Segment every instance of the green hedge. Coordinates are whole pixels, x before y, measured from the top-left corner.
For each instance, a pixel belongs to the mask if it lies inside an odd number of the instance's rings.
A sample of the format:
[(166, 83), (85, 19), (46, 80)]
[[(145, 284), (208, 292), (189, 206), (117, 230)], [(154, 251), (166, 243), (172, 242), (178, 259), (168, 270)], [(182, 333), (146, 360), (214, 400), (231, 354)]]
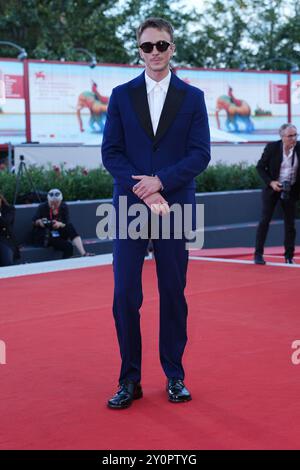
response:
[[(86, 200), (106, 198), (110, 198), (112, 194), (112, 178), (105, 170), (101, 169), (92, 170), (88, 171), (83, 168), (77, 167), (71, 170), (66, 170), (62, 168), (56, 167), (45, 169), (45, 168), (30, 166), (28, 170), (36, 190), (48, 192), (52, 188), (58, 188), (62, 191), (65, 200), (69, 201), (80, 200)], [(5, 196), (9, 202), (13, 201), (16, 185), (16, 176), (5, 171), (0, 173), (0, 190)], [(20, 184), (19, 195), (21, 196), (32, 191), (31, 185), (29, 179), (24, 171), (20, 179)]]
[(196, 178), (196, 184), (197, 192), (214, 192), (232, 190), (255, 189), (262, 188), (263, 184), (254, 165), (248, 165), (244, 163), (240, 163), (232, 165), (222, 164), (224, 163), (219, 163), (213, 166), (209, 166), (206, 171), (205, 171)]
[[(97, 169), (88, 171), (80, 167), (71, 170), (67, 170), (62, 167), (53, 167), (46, 169), (32, 166), (28, 169), (35, 187), (41, 191), (47, 191), (52, 188), (59, 188), (63, 193), (65, 200), (69, 201), (108, 198), (112, 197), (112, 177), (103, 169)], [(196, 178), (197, 192), (210, 192), (231, 190), (252, 189), (260, 188), (262, 184), (254, 166), (248, 166), (243, 163), (233, 165), (219, 164), (211, 166), (203, 173)], [(5, 171), (0, 173), (0, 191), (7, 198), (9, 202), (13, 202), (16, 184), (16, 176)], [(31, 191), (30, 183), (25, 173), (21, 177), (19, 194), (23, 195)]]

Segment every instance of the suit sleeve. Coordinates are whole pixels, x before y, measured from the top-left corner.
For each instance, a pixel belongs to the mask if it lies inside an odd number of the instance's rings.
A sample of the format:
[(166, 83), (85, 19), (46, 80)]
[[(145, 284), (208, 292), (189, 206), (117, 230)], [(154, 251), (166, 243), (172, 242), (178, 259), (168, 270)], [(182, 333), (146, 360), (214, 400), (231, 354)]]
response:
[(160, 170), (156, 173), (161, 181), (165, 192), (179, 189), (189, 183), (198, 175), (206, 169), (210, 160), (210, 135), (208, 123), (208, 118), (204, 98), (204, 94), (199, 89), (195, 97), (196, 107), (187, 141), (187, 150), (185, 158), (184, 158), (176, 164)]
[(131, 176), (139, 174), (139, 172), (129, 161), (125, 153), (125, 145), (124, 130), (118, 106), (116, 94), (115, 90), (113, 90), (109, 103), (106, 122), (104, 131), (102, 147), (102, 157), (103, 165), (116, 181), (122, 185), (126, 189), (132, 190), (132, 189), (136, 182)]
[(264, 150), (262, 155), (256, 166), (256, 168), (260, 176), (266, 184), (267, 185), (269, 185), (272, 180), (269, 169), (270, 159), (272, 155), (272, 147), (268, 143)]

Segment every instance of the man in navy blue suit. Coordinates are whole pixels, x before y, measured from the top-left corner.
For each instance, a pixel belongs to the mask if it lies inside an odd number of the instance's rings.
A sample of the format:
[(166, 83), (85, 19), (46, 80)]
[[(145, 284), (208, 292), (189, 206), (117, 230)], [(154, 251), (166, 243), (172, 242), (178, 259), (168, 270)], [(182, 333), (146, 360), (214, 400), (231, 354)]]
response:
[[(207, 168), (210, 158), (210, 140), (207, 114), (202, 91), (185, 83), (170, 71), (169, 63), (175, 51), (172, 26), (165, 20), (158, 18), (148, 18), (137, 30), (139, 53), (145, 64), (145, 71), (135, 79), (114, 89), (110, 99), (102, 146), (102, 157), (104, 165), (114, 178), (113, 202), (117, 213), (116, 232), (113, 249), (114, 289), (113, 311), (122, 361), (117, 393), (108, 401), (108, 407), (115, 409), (127, 408), (136, 399), (142, 398), (141, 375), (141, 355), (140, 310), (143, 297), (141, 280), (143, 263), (148, 243), (148, 235), (138, 238), (124, 235), (124, 214), (119, 214), (121, 202), (125, 197), (129, 209), (138, 203), (147, 209), (151, 226), (151, 210), (160, 220), (170, 216), (171, 208), (176, 205), (183, 208), (189, 204), (193, 218), (193, 230), (196, 203), (194, 178)], [(191, 400), (191, 394), (185, 386), (182, 359), (187, 339), (187, 304), (184, 294), (188, 261), (188, 253), (184, 230), (179, 237), (173, 220), (169, 237), (164, 237), (161, 230), (156, 240), (152, 237), (156, 266), (160, 299), (160, 326), (159, 345), (161, 365), (167, 378), (167, 396), (170, 402), (179, 403)], [(129, 210), (125, 228), (129, 227), (132, 218)]]

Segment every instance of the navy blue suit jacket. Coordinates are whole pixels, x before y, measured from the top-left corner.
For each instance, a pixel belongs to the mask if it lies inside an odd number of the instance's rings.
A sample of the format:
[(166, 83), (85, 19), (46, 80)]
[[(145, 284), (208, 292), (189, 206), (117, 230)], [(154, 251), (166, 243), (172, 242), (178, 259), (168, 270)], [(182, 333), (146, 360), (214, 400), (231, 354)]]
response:
[(128, 196), (128, 206), (142, 201), (132, 191), (133, 186), (138, 182), (131, 175), (157, 175), (160, 179), (164, 188), (161, 193), (168, 203), (191, 204), (195, 210), (195, 183), (194, 178), (207, 168), (210, 158), (210, 138), (207, 115), (203, 92), (197, 88), (189, 85), (182, 81), (173, 72), (156, 134), (153, 132), (146, 90), (144, 71), (140, 76), (114, 89), (110, 98), (102, 146), (102, 158), (104, 166), (114, 178), (114, 204), (118, 208), (118, 196)]

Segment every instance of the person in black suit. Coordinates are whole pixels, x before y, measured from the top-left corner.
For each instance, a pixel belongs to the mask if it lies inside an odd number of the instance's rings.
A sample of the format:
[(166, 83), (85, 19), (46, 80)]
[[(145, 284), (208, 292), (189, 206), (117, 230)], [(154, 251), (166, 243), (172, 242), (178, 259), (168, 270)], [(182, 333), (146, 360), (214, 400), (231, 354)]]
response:
[(257, 229), (254, 259), (255, 264), (266, 264), (263, 255), (265, 242), (267, 235), (270, 222), (277, 202), (280, 201), (283, 209), (284, 216), (285, 236), (284, 240), (285, 252), (285, 259), (286, 263), (292, 264), (294, 254), (296, 233), (295, 224), (296, 202), (299, 197), (300, 189), (300, 142), (296, 142), (298, 136), (296, 127), (291, 124), (283, 124), (279, 130), (281, 140), (267, 144), (261, 157), (256, 166), (258, 172), (266, 185), (262, 192), (262, 216)]
[(13, 265), (15, 259), (19, 257), (19, 251), (16, 243), (13, 236), (13, 227), (15, 215), (15, 210), (14, 206), (8, 204), (4, 196), (0, 193), (0, 267)]

